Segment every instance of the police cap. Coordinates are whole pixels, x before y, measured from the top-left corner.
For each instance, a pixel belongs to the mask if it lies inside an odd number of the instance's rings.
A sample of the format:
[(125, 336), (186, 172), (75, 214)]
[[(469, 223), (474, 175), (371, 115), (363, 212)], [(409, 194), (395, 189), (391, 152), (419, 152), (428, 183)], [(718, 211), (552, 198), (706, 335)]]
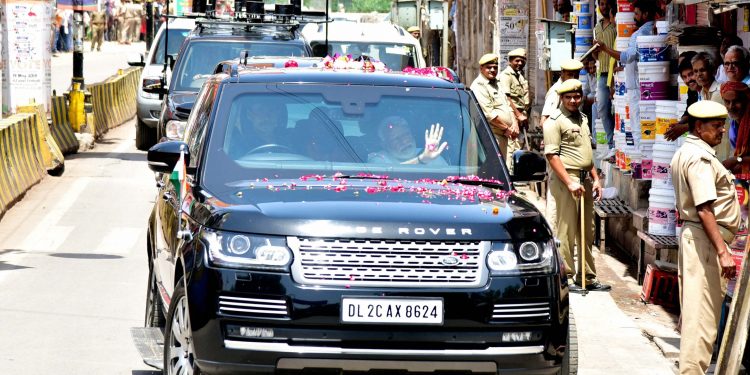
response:
[(420, 32), (420, 30), (418, 26), (412, 26), (407, 29), (407, 32), (411, 33), (414, 32)]
[(566, 93), (575, 92), (582, 92), (582, 84), (580, 80), (574, 79), (568, 79), (562, 83), (560, 87), (556, 90), (559, 95), (562, 95)]
[(523, 48), (518, 48), (509, 52), (508, 55), (509, 58), (518, 57), (526, 58), (526, 50)]
[(728, 112), (725, 106), (716, 102), (709, 100), (701, 100), (691, 105), (687, 110), (689, 115), (695, 118), (704, 120), (707, 119), (723, 119), (728, 117)]
[(582, 63), (578, 60), (574, 59), (570, 59), (563, 61), (561, 64), (561, 68), (562, 70), (573, 71), (579, 71), (583, 69), (584, 67)]
[(493, 63), (497, 64), (499, 59), (498, 55), (493, 53), (489, 53), (482, 56), (479, 60), (479, 66), (484, 65), (489, 63)]

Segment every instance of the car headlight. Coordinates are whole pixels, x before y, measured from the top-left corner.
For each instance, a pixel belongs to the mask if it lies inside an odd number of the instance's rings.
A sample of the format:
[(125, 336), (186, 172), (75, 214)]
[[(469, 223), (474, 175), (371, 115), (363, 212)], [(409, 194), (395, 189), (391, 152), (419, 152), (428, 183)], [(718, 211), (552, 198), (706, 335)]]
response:
[(276, 270), (286, 270), (291, 262), (292, 254), (286, 243), (286, 239), (282, 237), (252, 235), (232, 232), (204, 230), (201, 234), (207, 245), (209, 258), (213, 265), (234, 268)]
[(165, 130), (165, 134), (168, 139), (173, 140), (182, 140), (186, 124), (186, 121), (174, 120), (169, 120), (166, 125)]
[(491, 249), (487, 257), (487, 264), (493, 275), (508, 275), (525, 273), (550, 272), (553, 267), (553, 260), (556, 247), (554, 239), (550, 239), (543, 243), (529, 241), (518, 244), (514, 244), (506, 242), (493, 242)]

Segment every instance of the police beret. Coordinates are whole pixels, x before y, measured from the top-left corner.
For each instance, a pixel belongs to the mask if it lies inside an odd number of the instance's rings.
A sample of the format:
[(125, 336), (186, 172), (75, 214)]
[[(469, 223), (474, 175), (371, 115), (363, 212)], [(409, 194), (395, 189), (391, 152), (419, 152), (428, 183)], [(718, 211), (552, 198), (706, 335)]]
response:
[(578, 92), (582, 91), (582, 84), (580, 80), (574, 79), (568, 79), (562, 83), (560, 87), (556, 90), (559, 95), (567, 93), (574, 92), (578, 91)]
[(410, 33), (415, 32), (419, 32), (420, 30), (418, 26), (412, 26), (407, 29), (407, 31)]
[(695, 118), (702, 119), (728, 118), (728, 112), (725, 106), (716, 102), (709, 100), (701, 100), (691, 105), (687, 110), (689, 115)]
[(479, 64), (480, 66), (491, 62), (497, 63), (499, 58), (497, 54), (491, 53), (482, 56), (479, 60)]
[(523, 48), (518, 48), (509, 52), (508, 55), (509, 58), (516, 57), (521, 57), (526, 58), (526, 50)]
[(568, 59), (570, 60), (566, 60), (561, 63), (561, 68), (562, 70), (575, 71), (579, 71), (584, 68), (583, 64), (578, 60), (574, 59)]

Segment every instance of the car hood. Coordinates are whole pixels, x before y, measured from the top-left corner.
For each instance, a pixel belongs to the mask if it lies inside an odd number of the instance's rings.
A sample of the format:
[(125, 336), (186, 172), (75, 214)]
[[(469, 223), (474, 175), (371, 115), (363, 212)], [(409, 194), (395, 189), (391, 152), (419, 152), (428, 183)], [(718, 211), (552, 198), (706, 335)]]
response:
[(520, 240), (530, 238), (549, 238), (551, 234), (545, 220), (529, 201), (514, 193), (484, 187), (449, 183), (412, 183), (401, 181), (327, 181), (306, 182), (287, 180), (252, 182), (220, 195), (231, 198), (224, 201), (214, 197), (206, 200), (195, 212), (204, 225), (213, 229), (274, 235), (312, 237), (453, 240)]

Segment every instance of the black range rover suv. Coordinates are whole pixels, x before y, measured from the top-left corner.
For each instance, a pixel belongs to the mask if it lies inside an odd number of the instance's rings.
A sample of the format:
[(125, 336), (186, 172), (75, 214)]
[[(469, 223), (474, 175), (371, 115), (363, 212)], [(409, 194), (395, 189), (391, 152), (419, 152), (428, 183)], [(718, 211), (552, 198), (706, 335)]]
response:
[[(522, 174), (511, 177), (498, 155), (498, 147), (472, 93), (460, 84), (435, 77), (347, 69), (301, 68), (256, 70), (240, 67), (207, 78), (187, 123), (184, 140), (159, 143), (148, 152), (149, 167), (163, 176), (148, 227), (148, 263), (150, 271), (145, 325), (165, 331), (163, 363), (166, 374), (194, 373), (230, 374), (321, 369), (355, 371), (474, 372), (508, 374), (575, 374), (575, 346), (570, 343), (568, 291), (553, 237), (543, 217), (521, 194), (514, 192), (511, 180), (530, 180), (545, 172), (541, 155), (517, 152), (514, 169)], [(186, 164), (186, 183), (169, 184), (167, 174), (180, 169), (179, 159)]]

